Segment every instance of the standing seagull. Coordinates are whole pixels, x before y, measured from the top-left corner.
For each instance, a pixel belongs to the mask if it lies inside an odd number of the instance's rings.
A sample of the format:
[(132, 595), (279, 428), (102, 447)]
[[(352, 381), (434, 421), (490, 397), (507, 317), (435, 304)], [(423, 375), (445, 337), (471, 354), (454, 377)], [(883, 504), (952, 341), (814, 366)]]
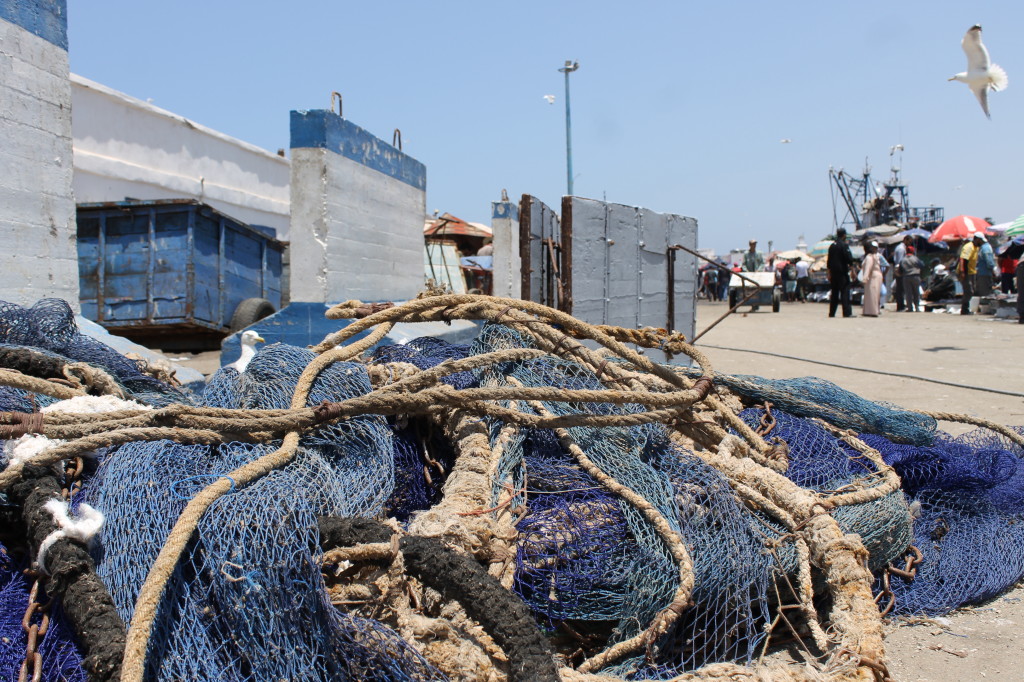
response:
[(968, 61), (968, 70), (950, 77), (950, 81), (956, 80), (967, 84), (977, 97), (986, 116), (991, 119), (988, 106), (988, 90), (998, 91), (1005, 89), (1008, 83), (1006, 72), (996, 64), (991, 64), (988, 52), (981, 39), (982, 26), (974, 25), (966, 33), (961, 44)]

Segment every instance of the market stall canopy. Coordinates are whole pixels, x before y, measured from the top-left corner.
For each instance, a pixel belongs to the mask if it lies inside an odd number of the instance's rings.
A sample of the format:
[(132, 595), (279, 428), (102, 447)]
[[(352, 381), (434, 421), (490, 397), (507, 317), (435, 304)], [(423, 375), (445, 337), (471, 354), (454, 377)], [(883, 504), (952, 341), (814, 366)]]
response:
[(814, 259), (805, 252), (796, 249), (775, 253), (775, 258), (792, 261), (799, 260), (805, 260), (810, 261)]
[(492, 230), (483, 224), (466, 222), (446, 212), (438, 218), (427, 220), (424, 226), (424, 236), (435, 238), (458, 236), (481, 238), (487, 238), (492, 237)]
[(991, 224), (981, 218), (964, 215), (959, 215), (944, 222), (934, 231), (928, 239), (929, 242), (934, 243), (942, 241), (953, 241), (971, 239), (976, 232), (986, 233)]
[(1022, 214), (1008, 226), (1004, 233), (1004, 236), (1012, 237), (1024, 235), (1024, 214)]
[(868, 236), (890, 236), (900, 231), (901, 227), (897, 225), (882, 224), (884, 225), (880, 225), (874, 226), (853, 232), (851, 236), (855, 238), (862, 238)]
[(1003, 257), (1014, 259), (1020, 259), (1023, 254), (1024, 256), (1024, 236), (1019, 236), (998, 247), (997, 254)]
[(812, 257), (817, 257), (827, 255), (828, 249), (835, 241), (826, 239), (818, 242), (811, 249), (809, 253)]

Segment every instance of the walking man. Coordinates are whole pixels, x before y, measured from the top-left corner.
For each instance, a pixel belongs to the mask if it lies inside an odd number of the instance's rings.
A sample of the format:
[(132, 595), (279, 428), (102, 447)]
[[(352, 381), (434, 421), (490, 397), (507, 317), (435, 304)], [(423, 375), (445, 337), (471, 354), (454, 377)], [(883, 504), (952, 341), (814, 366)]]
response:
[(905, 302), (905, 312), (920, 312), (920, 290), (922, 261), (916, 256), (914, 246), (907, 246), (906, 252), (897, 269), (901, 277)]
[(809, 272), (810, 264), (807, 260), (801, 259), (796, 262), (797, 284), (797, 290), (800, 302), (805, 302), (810, 291)]
[(908, 247), (912, 247), (912, 238), (909, 236), (904, 236), (902, 242), (897, 245), (893, 252), (894, 277), (893, 284), (893, 293), (897, 306), (897, 312), (902, 311), (905, 305), (904, 283), (903, 276), (900, 266), (901, 262), (908, 252)]
[(853, 264), (853, 257), (849, 246), (846, 241), (847, 234), (845, 228), (839, 228), (836, 233), (836, 238), (834, 242), (829, 248), (827, 260), (827, 269), (830, 285), (829, 318), (834, 317), (838, 306), (842, 303), (842, 315), (846, 318), (853, 317), (850, 293), (851, 277), (851, 268)]
[(973, 314), (969, 309), (970, 300), (974, 295), (980, 241), (984, 241), (984, 235), (976, 232), (971, 240), (965, 241), (958, 256), (957, 271), (961, 281), (962, 289), (961, 315), (969, 315)]
[(757, 241), (753, 239), (749, 241), (749, 250), (744, 254), (743, 265), (744, 271), (749, 272), (755, 272), (763, 270), (764, 266), (764, 260), (761, 254), (757, 252)]
[(994, 282), (994, 277), (996, 270), (995, 256), (991, 245), (988, 240), (980, 231), (974, 234), (976, 245), (979, 245), (977, 262), (976, 289), (977, 295), (982, 297), (991, 296)]

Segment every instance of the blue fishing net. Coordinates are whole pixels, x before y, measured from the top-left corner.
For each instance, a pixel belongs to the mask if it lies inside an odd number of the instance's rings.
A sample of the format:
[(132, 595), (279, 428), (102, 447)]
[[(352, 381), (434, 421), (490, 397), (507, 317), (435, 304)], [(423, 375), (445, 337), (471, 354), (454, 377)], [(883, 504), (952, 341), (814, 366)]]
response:
[(15, 346), (22, 346), (45, 351), (71, 361), (88, 363), (106, 370), (133, 399), (155, 406), (162, 406), (173, 403), (190, 403), (194, 400), (189, 392), (178, 389), (141, 372), (138, 364), (106, 345), (80, 332), (77, 327), (74, 314), (67, 302), (60, 299), (42, 299), (29, 308), (6, 302), (0, 301), (0, 343)]
[[(888, 576), (891, 595), (882, 595), (883, 600), (893, 599), (893, 615), (923, 614), (940, 615), (964, 605), (978, 603), (1004, 592), (1024, 577), (1024, 449), (1000, 435), (984, 429), (979, 429), (955, 438), (942, 434), (931, 446), (917, 447), (894, 443), (879, 436), (863, 435), (862, 439), (877, 450), (901, 477), (915, 514), (913, 544), (922, 552), (923, 560), (916, 567), (916, 576), (909, 580), (897, 575)], [(880, 574), (875, 587), (880, 593), (885, 585)], [(896, 561), (897, 568), (904, 568), (902, 561)]]
[[(147, 678), (165, 680), (192, 679), (416, 680), (440, 678), (437, 672), (399, 636), (381, 623), (344, 614), (330, 604), (319, 568), (317, 515), (380, 517), (394, 485), (390, 433), (381, 417), (367, 416), (348, 419), (305, 435), (292, 463), (218, 499), (201, 519), (197, 532), (166, 589), (157, 617), (147, 661)], [(186, 502), (207, 484), (280, 446), (233, 443), (212, 447), (160, 442), (126, 444), (106, 457), (87, 487), (87, 498), (107, 516), (97, 549), (98, 573), (109, 588), (119, 613), (128, 622), (145, 575)], [(273, 344), (257, 354), (243, 373), (227, 370), (214, 380), (206, 398), (215, 407), (280, 409), (289, 405), (299, 375), (314, 357), (311, 351)], [(326, 369), (315, 381), (308, 404), (353, 397), (370, 391), (364, 367), (340, 362)]]
[[(867, 400), (828, 381), (817, 377), (805, 377), (785, 379), (771, 379), (750, 375), (715, 374), (715, 384), (724, 386), (753, 403), (771, 402), (774, 407), (795, 416), (807, 418), (820, 418), (835, 426), (860, 432), (884, 435), (893, 441), (920, 445), (932, 443), (938, 426), (932, 417), (890, 405)], [(688, 374), (695, 374), (697, 370), (687, 370)]]
[[(521, 429), (522, 435), (505, 448), (501, 470), (510, 479), (495, 487), (495, 499), (502, 488), (518, 490), (524, 480), (527, 513), (519, 522), (514, 589), (551, 629), (577, 621), (610, 622), (613, 642), (637, 635), (672, 598), (679, 582), (679, 571), (660, 537), (643, 514), (594, 480), (561, 445), (550, 430)], [(670, 444), (660, 424), (631, 427), (569, 427), (571, 437), (599, 468), (655, 505), (686, 543), (694, 559), (694, 605), (655, 646), (659, 654), (653, 664), (638, 656), (618, 663), (605, 672), (627, 676), (668, 676), (720, 660), (750, 661), (765, 635), (770, 564), (757, 526), (742, 508), (723, 477), (692, 454)], [(554, 386), (571, 389), (603, 389), (595, 375), (580, 365), (553, 357), (503, 364), (477, 372), (482, 386), (506, 386), (510, 375), (526, 386)], [(532, 341), (507, 327), (486, 324), (473, 347), (474, 354), (533, 345)], [(642, 408), (634, 405), (543, 403), (550, 413), (628, 414)], [(518, 404), (519, 410), (534, 411), (529, 405)]]
[[(873, 486), (882, 482), (878, 469), (868, 458), (815, 422), (772, 409), (775, 425), (765, 436), (770, 439), (780, 438), (789, 447), (787, 477), (799, 486), (824, 494), (835, 494)], [(911, 542), (912, 533), (910, 512), (902, 492), (898, 490), (879, 499), (863, 503), (838, 507), (831, 513), (844, 532), (859, 535), (870, 555), (869, 566), (873, 569), (881, 568), (900, 556)], [(738, 415), (752, 428), (757, 428), (765, 414), (763, 408), (748, 408)], [(795, 570), (795, 558), (790, 545), (779, 550), (782, 565), (788, 573)]]
[[(20, 560), (10, 555), (7, 548), (0, 543), (0, 680), (17, 680), (26, 654), (27, 634), (21, 625), (28, 606), (32, 581), (23, 573), (29, 564), (24, 558)], [(75, 643), (71, 628), (67, 623), (58, 603), (54, 603), (51, 609), (48, 629), (40, 640), (38, 649), (42, 659), (42, 680), (46, 682), (85, 682), (87, 677), (82, 665), (82, 656)], [(44, 592), (37, 595), (37, 602), (44, 604), (49, 600)], [(38, 612), (32, 619), (32, 623), (39, 624), (42, 617)]]
[[(456, 458), (455, 448), (444, 437), (442, 431), (428, 419), (411, 417), (388, 417), (388, 424), (392, 431), (396, 483), (393, 494), (386, 506), (386, 513), (402, 522), (407, 521), (413, 512), (429, 508), (443, 499), (442, 485)], [(425, 371), (447, 360), (463, 359), (469, 355), (469, 345), (453, 344), (431, 337), (418, 337), (404, 344), (381, 346), (374, 350), (370, 363), (375, 364), (407, 362)], [(473, 372), (464, 371), (444, 376), (441, 381), (458, 389), (478, 386)]]

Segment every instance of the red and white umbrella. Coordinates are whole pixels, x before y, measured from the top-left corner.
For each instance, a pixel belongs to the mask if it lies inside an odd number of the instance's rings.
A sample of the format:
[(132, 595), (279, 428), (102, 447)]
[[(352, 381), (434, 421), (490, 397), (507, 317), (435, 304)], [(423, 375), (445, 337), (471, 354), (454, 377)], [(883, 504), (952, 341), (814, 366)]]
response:
[(934, 230), (928, 240), (931, 243), (972, 239), (975, 232), (987, 233), (990, 227), (990, 223), (981, 218), (964, 215), (959, 215), (944, 222)]

